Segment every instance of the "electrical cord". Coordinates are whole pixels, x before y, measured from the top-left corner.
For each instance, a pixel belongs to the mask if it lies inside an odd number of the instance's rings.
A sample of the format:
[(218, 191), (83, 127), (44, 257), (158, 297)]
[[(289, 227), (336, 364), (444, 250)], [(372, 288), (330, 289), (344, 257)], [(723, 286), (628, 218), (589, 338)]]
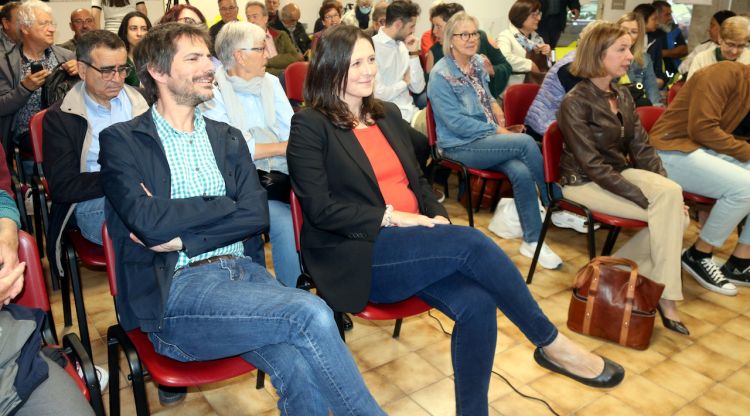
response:
[[(541, 403), (545, 405), (554, 416), (560, 416), (551, 406), (548, 402), (540, 398), (533, 396), (527, 395), (518, 390), (509, 380), (498, 372), (493, 370), (491, 370), (493, 374), (497, 375), (499, 377), (516, 393), (522, 397), (528, 400), (533, 400)], [(443, 333), (450, 336), (452, 333), (446, 330), (443, 325), (442, 321), (432, 314), (432, 310), (428, 311), (428, 315), (437, 322), (439, 326)]]

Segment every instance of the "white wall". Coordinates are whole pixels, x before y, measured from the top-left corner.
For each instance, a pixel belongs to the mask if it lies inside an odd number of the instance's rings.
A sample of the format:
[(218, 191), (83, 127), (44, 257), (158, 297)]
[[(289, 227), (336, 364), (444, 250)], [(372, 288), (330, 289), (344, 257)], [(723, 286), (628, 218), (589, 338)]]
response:
[[(90, 8), (91, 1), (73, 0), (74, 1), (64, 0), (51, 0), (48, 4), (53, 10), (53, 15), (54, 19), (57, 24), (57, 28), (55, 38), (55, 43), (62, 43), (73, 37), (73, 33), (69, 26), (71, 12), (79, 8)], [(163, 14), (164, 4), (161, 0), (146, 0), (149, 19), (153, 22), (158, 21)]]

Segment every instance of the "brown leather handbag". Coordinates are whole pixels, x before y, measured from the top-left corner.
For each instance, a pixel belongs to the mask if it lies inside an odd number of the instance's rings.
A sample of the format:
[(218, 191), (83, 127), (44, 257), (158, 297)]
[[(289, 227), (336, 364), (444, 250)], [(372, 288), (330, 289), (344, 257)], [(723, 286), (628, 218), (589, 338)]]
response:
[[(663, 285), (638, 274), (638, 267), (636, 263), (628, 259), (600, 256), (592, 260), (578, 272), (570, 303), (567, 327), (576, 332), (608, 340), (630, 348), (642, 350), (648, 348), (653, 330), (657, 304), (664, 289)], [(614, 266), (629, 266), (629, 272)]]

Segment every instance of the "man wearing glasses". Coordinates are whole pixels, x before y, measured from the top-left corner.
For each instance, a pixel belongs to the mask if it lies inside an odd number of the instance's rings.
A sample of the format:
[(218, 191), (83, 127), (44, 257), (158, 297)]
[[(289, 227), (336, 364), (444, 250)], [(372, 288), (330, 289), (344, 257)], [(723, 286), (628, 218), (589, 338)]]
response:
[(124, 84), (125, 79), (134, 68), (127, 66), (127, 52), (124, 44), (118, 36), (106, 30), (93, 30), (81, 36), (76, 47), (78, 71), (83, 82), (77, 83), (61, 100), (50, 107), (44, 118), (44, 169), (49, 185), (52, 202), (49, 228), (47, 232), (47, 246), (51, 269), (60, 273), (60, 238), (71, 217), (81, 230), (83, 237), (96, 244), (102, 245), (101, 230), (104, 219), (104, 194), (99, 182), (99, 132), (115, 123), (131, 120), (148, 109), (148, 103), (135, 88)]
[(77, 43), (81, 36), (95, 28), (95, 23), (92, 13), (87, 9), (80, 8), (72, 11), (70, 18), (70, 27), (75, 36), (66, 42), (59, 45), (61, 47), (69, 50), (75, 52)]
[(210, 28), (209, 33), (212, 42), (215, 42), (216, 37), (221, 29), (227, 23), (239, 20), (238, 19), (238, 13), (239, 9), (235, 0), (219, 0), (218, 3), (221, 20), (216, 23)]

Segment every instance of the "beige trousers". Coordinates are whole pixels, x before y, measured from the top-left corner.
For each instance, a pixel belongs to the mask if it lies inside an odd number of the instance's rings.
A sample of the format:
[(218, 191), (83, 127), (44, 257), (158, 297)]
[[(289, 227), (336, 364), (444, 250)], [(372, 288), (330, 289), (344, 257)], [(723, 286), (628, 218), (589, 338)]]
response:
[(675, 182), (658, 174), (638, 169), (627, 169), (620, 173), (624, 178), (638, 187), (649, 200), (649, 205), (647, 211), (631, 201), (605, 190), (592, 181), (583, 185), (565, 186), (562, 190), (565, 198), (585, 205), (592, 210), (611, 215), (647, 221), (648, 227), (640, 231), (622, 246), (613, 256), (631, 259), (638, 264), (640, 274), (665, 285), (662, 298), (669, 300), (682, 300), (681, 262), (680, 258), (684, 231), (689, 224), (689, 218), (684, 214), (683, 205), (682, 188)]

